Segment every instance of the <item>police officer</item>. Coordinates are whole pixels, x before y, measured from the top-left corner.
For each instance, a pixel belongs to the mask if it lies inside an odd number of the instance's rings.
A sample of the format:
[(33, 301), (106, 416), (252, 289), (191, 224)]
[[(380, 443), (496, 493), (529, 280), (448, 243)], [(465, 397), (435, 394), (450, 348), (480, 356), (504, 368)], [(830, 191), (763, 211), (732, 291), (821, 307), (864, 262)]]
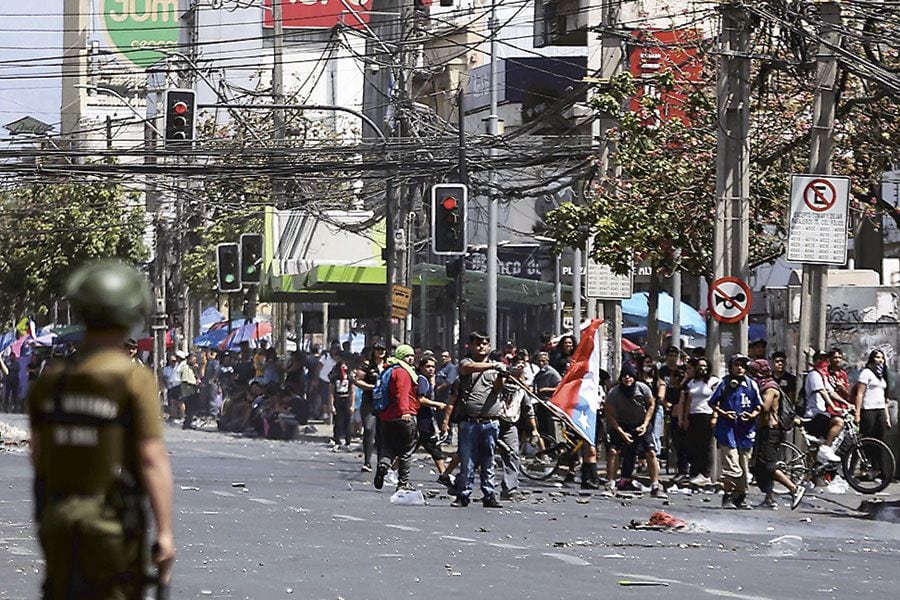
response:
[(71, 306), (86, 325), (85, 339), (74, 359), (53, 365), (38, 378), (28, 397), (32, 436), (32, 458), (35, 474), (35, 510), (39, 537), (46, 563), (43, 598), (141, 599), (146, 581), (146, 529), (144, 501), (148, 497), (158, 533), (151, 560), (158, 566), (160, 583), (167, 586), (175, 553), (172, 526), (172, 473), (164, 444), (155, 376), (147, 367), (133, 363), (123, 346), (131, 327), (143, 319), (150, 309), (151, 297), (144, 276), (117, 260), (92, 261), (75, 272), (67, 282), (67, 296)]

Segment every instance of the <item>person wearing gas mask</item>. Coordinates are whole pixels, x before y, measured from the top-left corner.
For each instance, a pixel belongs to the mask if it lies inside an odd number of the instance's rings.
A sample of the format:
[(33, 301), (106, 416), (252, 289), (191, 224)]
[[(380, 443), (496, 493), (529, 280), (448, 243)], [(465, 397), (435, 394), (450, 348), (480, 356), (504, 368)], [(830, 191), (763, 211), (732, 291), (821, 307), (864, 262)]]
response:
[(749, 469), (749, 459), (754, 442), (756, 418), (763, 408), (757, 384), (746, 374), (749, 359), (740, 353), (728, 358), (728, 374), (718, 386), (708, 402), (717, 418), (714, 433), (717, 442), (719, 458), (722, 469), (722, 476), (724, 492), (722, 503), (723, 507), (733, 504), (737, 508), (746, 509), (751, 508), (746, 499)]

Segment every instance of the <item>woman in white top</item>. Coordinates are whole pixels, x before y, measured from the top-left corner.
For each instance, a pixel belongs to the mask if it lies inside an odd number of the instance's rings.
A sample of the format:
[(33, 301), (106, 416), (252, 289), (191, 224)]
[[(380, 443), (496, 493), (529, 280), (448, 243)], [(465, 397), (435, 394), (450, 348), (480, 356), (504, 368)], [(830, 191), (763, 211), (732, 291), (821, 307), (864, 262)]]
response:
[(871, 437), (884, 441), (885, 431), (891, 427), (886, 394), (889, 387), (889, 383), (884, 352), (878, 350), (874, 350), (869, 354), (865, 368), (859, 374), (854, 397), (856, 409), (855, 421), (860, 427), (860, 432), (863, 437)]
[(719, 383), (719, 379), (710, 375), (709, 364), (706, 358), (696, 358), (689, 361), (681, 404), (683, 413), (679, 421), (682, 428), (686, 430), (686, 449), (690, 460), (689, 481), (692, 485), (704, 486), (713, 484), (710, 478), (711, 460), (711, 445), (715, 420), (715, 416), (708, 402)]

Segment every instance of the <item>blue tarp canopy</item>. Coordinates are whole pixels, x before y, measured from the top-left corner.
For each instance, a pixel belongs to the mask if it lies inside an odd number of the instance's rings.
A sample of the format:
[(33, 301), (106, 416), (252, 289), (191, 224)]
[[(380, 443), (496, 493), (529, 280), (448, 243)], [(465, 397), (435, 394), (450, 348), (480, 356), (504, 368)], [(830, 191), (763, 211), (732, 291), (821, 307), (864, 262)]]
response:
[(225, 316), (213, 307), (208, 307), (201, 312), (200, 319), (200, 329), (201, 333), (206, 333), (212, 325), (220, 322), (225, 321)]
[[(628, 299), (622, 301), (623, 318), (626, 324), (633, 326), (646, 326), (649, 312), (649, 294), (645, 292), (638, 292)], [(680, 317), (680, 322), (682, 333), (700, 337), (706, 337), (706, 323), (704, 317), (695, 309), (687, 303), (681, 302)], [(665, 292), (660, 292), (658, 298), (658, 305), (657, 316), (660, 329), (667, 331), (671, 330), (674, 303), (672, 296)]]

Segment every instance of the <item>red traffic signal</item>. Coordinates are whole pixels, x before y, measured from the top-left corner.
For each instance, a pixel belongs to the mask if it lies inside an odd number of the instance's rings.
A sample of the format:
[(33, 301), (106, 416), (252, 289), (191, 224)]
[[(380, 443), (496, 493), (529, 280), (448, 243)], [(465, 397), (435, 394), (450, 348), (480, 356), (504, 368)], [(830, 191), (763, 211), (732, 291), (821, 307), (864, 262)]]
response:
[(432, 187), (431, 200), (431, 223), (432, 251), (438, 255), (465, 255), (467, 248), (466, 221), (467, 205), (467, 186), (462, 184), (450, 183), (448, 184), (438, 184)]

